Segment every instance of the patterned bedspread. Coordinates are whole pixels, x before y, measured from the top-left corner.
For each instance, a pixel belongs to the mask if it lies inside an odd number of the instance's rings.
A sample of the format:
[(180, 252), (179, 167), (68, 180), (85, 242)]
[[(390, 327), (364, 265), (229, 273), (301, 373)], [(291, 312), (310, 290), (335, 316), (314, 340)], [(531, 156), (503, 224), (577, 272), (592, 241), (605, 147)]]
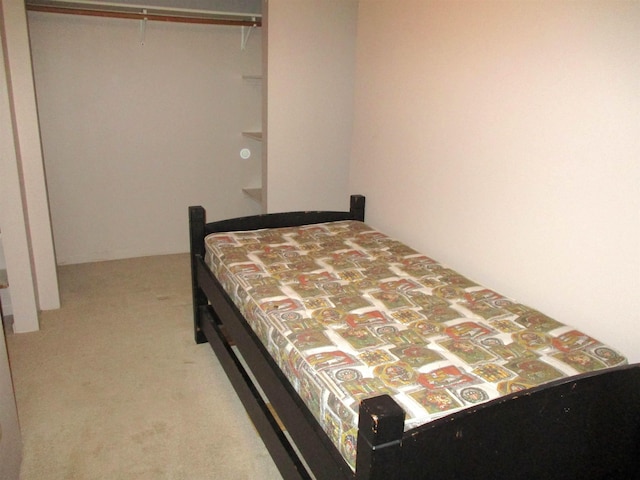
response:
[(624, 356), (589, 336), (480, 285), (361, 222), (345, 221), (298, 227), (215, 234), (206, 237), (207, 263), (299, 394), (352, 467), (355, 460), (358, 406), (361, 399), (385, 393), (390, 395), (406, 410), (405, 430), (460, 409), (562, 377), (626, 363)]

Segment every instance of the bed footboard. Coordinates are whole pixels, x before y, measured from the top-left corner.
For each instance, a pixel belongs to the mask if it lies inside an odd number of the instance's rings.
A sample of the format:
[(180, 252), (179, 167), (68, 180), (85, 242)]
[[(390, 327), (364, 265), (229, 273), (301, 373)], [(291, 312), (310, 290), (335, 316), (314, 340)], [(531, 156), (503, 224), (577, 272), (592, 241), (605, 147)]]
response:
[(479, 478), (497, 480), (539, 479), (552, 480), (577, 479), (640, 480), (640, 364), (635, 364), (579, 375), (506, 396), (459, 412), (403, 433), (404, 412), (389, 396), (382, 396), (364, 400), (360, 409), (356, 479), (397, 480), (403, 479), (422, 480)]
[(564, 479), (640, 479), (640, 364), (584, 374), (509, 395), (435, 421), (405, 433), (402, 443), (402, 478), (430, 480), (444, 478), (490, 478), (494, 480), (533, 479), (557, 480)]

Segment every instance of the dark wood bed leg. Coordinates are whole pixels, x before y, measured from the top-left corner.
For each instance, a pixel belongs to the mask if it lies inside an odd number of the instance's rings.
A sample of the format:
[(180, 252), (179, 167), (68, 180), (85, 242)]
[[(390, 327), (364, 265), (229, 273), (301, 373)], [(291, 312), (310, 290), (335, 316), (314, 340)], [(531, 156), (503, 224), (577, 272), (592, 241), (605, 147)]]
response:
[(399, 479), (400, 471), (401, 451), (405, 414), (404, 410), (388, 395), (383, 395), (363, 400), (360, 405), (359, 414), (356, 473), (355, 479), (380, 480), (390, 480)]
[(365, 213), (365, 197), (362, 195), (351, 195), (350, 200), (350, 211), (353, 216), (355, 220), (364, 221)]
[(206, 221), (204, 208), (200, 206), (191, 206), (189, 210), (190, 253), (192, 287), (194, 326), (194, 334), (196, 343), (200, 344), (208, 342), (200, 326), (200, 307), (206, 305), (208, 301), (205, 295), (199, 287), (197, 279), (197, 258), (204, 256), (204, 248), (205, 226)]

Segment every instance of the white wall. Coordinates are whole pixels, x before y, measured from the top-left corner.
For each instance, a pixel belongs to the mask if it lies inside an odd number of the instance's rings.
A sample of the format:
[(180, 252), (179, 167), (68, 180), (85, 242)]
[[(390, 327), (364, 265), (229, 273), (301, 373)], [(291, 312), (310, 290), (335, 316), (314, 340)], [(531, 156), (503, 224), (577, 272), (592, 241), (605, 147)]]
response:
[[(8, 266), (19, 269), (15, 276), (18, 286), (27, 286), (25, 294), (17, 298), (17, 310), (18, 320), (38, 329), (37, 314), (35, 307), (35, 296), (26, 241), (26, 229), (21, 200), (20, 186), (17, 173), (16, 148), (13, 133), (14, 129), (10, 113), (10, 105), (9, 82), (5, 56), (5, 22), (4, 3), (0, 0), (0, 226), (3, 230), (2, 242), (7, 241), (7, 251), (11, 255), (7, 262)], [(22, 455), (22, 445), (12, 380), (7, 353), (1, 309), (0, 312), (0, 478), (8, 480), (18, 480)], [(4, 257), (0, 255), (4, 266)], [(0, 244), (0, 251), (4, 250)]]
[(357, 0), (268, 0), (267, 29), (267, 44), (266, 127), (267, 171), (265, 175), (267, 191), (267, 210), (271, 212), (310, 209), (344, 209), (348, 207), (348, 169), (351, 150), (357, 9)]
[(260, 91), (242, 80), (242, 73), (259, 73), (261, 62), (261, 34), (258, 28), (250, 35), (248, 48), (242, 52), (240, 27), (147, 22), (143, 46), (138, 21), (30, 12), (28, 18), (56, 251), (59, 264), (188, 251), (187, 206), (197, 204), (206, 206), (210, 220), (259, 213), (261, 207), (240, 189), (261, 183), (260, 155), (242, 161), (238, 151), (249, 144), (240, 132), (260, 122)]
[(640, 3), (632, 1), (490, 1), (362, 0), (359, 9), (354, 137), (350, 190), (367, 194), (367, 221), (476, 280), (585, 331), (624, 351), (632, 361), (640, 361), (640, 98)]
[(0, 38), (2, 46), (0, 53), (0, 225), (2, 246), (10, 288), (11, 304), (11, 311), (14, 320), (13, 327), (15, 332), (25, 332), (38, 330), (38, 308), (29, 237), (29, 218), (24, 188), (23, 159), (21, 155), (21, 147), (17, 132), (16, 99), (13, 93), (21, 90), (13, 87), (13, 79), (9, 60), (12, 52), (9, 47), (14, 41), (15, 29), (4, 26), (14, 19), (16, 2), (0, 1)]
[[(24, 2), (19, 0), (3, 0), (2, 7), (5, 18), (4, 32), (9, 78), (11, 86), (12, 112), (16, 135), (17, 154), (21, 179), (21, 187), (28, 226), (29, 246), (39, 309), (43, 310), (58, 309), (60, 304), (56, 264), (44, 169), (30, 51), (26, 14)], [(20, 295), (13, 289), (12, 295)], [(20, 320), (16, 318), (16, 324), (20, 325)]]

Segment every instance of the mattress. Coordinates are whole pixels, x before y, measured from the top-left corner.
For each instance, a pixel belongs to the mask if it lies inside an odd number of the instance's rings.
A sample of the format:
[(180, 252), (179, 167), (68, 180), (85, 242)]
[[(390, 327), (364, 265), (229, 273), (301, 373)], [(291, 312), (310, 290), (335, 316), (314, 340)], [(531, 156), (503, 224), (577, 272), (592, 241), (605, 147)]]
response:
[(308, 226), (212, 234), (205, 238), (207, 264), (347, 462), (354, 468), (359, 401), (380, 394), (391, 395), (406, 412), (405, 431), (451, 413), (505, 395), (564, 377), (627, 363), (623, 355), (588, 335), (472, 281), (462, 275), (359, 221), (341, 221)]

